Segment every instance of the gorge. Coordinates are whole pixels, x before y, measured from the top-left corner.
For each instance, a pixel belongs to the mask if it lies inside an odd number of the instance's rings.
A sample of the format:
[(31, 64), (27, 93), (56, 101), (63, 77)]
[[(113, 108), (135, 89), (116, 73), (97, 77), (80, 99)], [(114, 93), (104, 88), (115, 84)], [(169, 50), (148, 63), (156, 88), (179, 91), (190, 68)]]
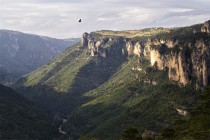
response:
[[(80, 42), (66, 49), (62, 54), (52, 61), (38, 69), (26, 75), (15, 83), (12, 87), (29, 100), (41, 106), (51, 113), (51, 118), (54, 125), (58, 124), (60, 130), (66, 133), (66, 137), (70, 139), (78, 139), (82, 137), (104, 139), (111, 140), (120, 139), (124, 133), (126, 128), (130, 126), (137, 128), (138, 135), (142, 134), (153, 134), (159, 138), (163, 130), (173, 125), (178, 120), (183, 120), (187, 121), (188, 116), (193, 113), (189, 112), (199, 104), (198, 97), (201, 92), (205, 92), (209, 85), (210, 61), (209, 53), (210, 39), (209, 30), (210, 20), (203, 24), (199, 24), (185, 27), (169, 28), (151, 28), (139, 30), (119, 31), (102, 30), (83, 34)], [(183, 135), (174, 129), (173, 134), (177, 136)], [(191, 138), (195, 135), (190, 133), (184, 137)], [(63, 121), (66, 117), (66, 121), (61, 127), (60, 125)]]

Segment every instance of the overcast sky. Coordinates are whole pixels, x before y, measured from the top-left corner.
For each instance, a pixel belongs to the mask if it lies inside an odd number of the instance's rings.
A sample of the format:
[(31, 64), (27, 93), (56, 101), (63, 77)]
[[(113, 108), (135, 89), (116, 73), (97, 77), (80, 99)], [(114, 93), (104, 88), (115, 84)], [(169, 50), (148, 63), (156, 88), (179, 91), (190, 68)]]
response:
[[(112, 30), (121, 30), (140, 29), (148, 27), (170, 27), (190, 25), (203, 22), (210, 19), (210, 0), (0, 0), (0, 28), (3, 29), (15, 30), (23, 32), (36, 34), (59, 38), (81, 37), (82, 33), (105, 29)], [(77, 22), (80, 18), (83, 19), (81, 23)]]

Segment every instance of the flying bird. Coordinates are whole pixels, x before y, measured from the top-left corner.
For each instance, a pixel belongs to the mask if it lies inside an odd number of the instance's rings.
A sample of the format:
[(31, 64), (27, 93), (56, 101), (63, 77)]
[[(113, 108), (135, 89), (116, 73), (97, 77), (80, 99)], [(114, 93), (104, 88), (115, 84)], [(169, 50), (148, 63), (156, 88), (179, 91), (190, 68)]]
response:
[(79, 19), (79, 22), (81, 22), (81, 19)]

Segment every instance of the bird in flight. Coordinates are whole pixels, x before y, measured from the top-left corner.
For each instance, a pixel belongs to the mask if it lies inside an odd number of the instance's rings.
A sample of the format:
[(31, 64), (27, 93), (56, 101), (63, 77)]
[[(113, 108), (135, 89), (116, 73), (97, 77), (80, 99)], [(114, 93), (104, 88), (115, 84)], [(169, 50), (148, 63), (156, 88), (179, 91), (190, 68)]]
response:
[(79, 22), (81, 22), (81, 19), (79, 19)]

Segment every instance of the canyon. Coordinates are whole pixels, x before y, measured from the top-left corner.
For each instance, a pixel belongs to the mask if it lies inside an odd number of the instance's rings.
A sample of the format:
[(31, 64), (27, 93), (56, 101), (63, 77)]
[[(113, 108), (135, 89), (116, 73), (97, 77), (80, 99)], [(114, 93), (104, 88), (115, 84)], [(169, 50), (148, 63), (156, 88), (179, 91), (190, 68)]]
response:
[[(206, 21), (202, 26), (200, 30), (195, 33), (193, 29), (190, 35), (194, 35), (203, 32), (207, 38), (197, 38), (192, 41), (185, 41), (183, 44), (183, 40), (176, 39), (176, 38), (172, 39), (152, 38), (154, 39), (149, 38), (145, 41), (140, 40), (132, 41), (131, 39), (119, 37), (108, 37), (94, 36), (94, 33), (84, 33), (81, 39), (81, 43), (84, 48), (88, 48), (92, 56), (98, 55), (105, 58), (111, 54), (110, 50), (112, 49), (110, 44), (114, 42), (115, 43), (121, 44), (121, 48), (122, 52), (118, 52), (118, 54), (127, 55), (128, 58), (134, 55), (139, 57), (144, 56), (151, 64), (151, 66), (159, 70), (164, 70), (168, 69), (168, 77), (170, 80), (175, 82), (181, 86), (185, 86), (191, 82), (192, 82), (193, 76), (196, 80), (196, 84), (195, 86), (197, 90), (203, 90), (208, 85), (208, 81), (210, 74), (210, 61), (209, 50), (210, 42), (207, 36), (210, 34), (209, 29), (210, 25), (210, 21)], [(114, 51), (116, 49), (112, 46)]]

